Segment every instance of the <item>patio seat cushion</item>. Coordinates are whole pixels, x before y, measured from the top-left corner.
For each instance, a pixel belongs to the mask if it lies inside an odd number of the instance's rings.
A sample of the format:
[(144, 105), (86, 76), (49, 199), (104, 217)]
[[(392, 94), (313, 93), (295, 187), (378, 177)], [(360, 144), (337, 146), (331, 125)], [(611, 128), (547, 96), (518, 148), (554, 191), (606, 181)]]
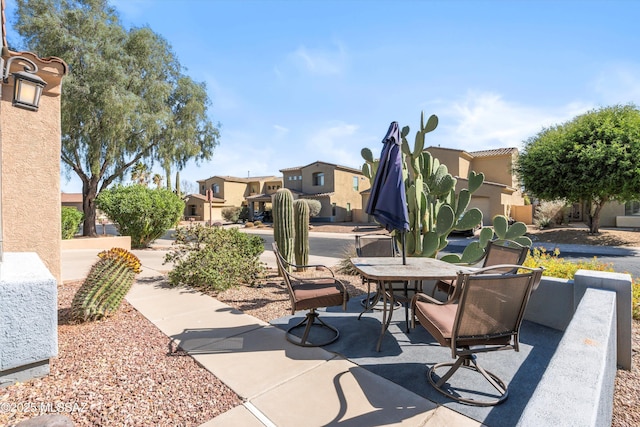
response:
[(312, 282), (303, 282), (293, 285), (293, 290), (295, 298), (295, 310), (302, 310), (320, 307), (339, 306), (343, 304), (344, 300), (344, 295), (336, 281), (332, 279), (319, 279)]

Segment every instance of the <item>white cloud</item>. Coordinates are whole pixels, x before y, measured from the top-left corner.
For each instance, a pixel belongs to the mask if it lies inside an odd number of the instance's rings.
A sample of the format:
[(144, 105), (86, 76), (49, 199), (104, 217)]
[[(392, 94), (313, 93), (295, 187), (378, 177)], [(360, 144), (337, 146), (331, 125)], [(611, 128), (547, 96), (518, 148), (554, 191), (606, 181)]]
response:
[(315, 158), (308, 160), (311, 162), (317, 160), (324, 161), (350, 167), (359, 168), (364, 161), (360, 156), (360, 152), (363, 147), (371, 143), (371, 139), (358, 134), (359, 126), (351, 124), (337, 122), (331, 124), (327, 127), (316, 131), (306, 140), (307, 153), (312, 153)]
[(288, 55), (288, 59), (298, 68), (315, 75), (335, 75), (342, 74), (347, 64), (348, 55), (342, 43), (336, 42), (332, 49), (312, 49), (305, 46), (301, 46), (293, 52)]
[[(450, 103), (441, 103), (439, 116), (441, 125), (434, 133), (429, 135), (427, 145), (440, 145), (444, 147), (459, 148), (469, 151), (506, 147), (521, 147), (523, 141), (536, 134), (544, 127), (562, 123), (594, 107), (586, 103), (574, 102), (558, 107), (552, 107), (525, 105), (506, 100), (499, 94), (488, 92), (475, 92), (471, 91), (462, 99), (456, 100)], [(452, 123), (447, 125), (442, 123)]]
[(275, 137), (276, 139), (280, 139), (284, 137), (289, 133), (289, 129), (283, 126), (281, 126), (276, 124), (272, 126), (275, 131)]

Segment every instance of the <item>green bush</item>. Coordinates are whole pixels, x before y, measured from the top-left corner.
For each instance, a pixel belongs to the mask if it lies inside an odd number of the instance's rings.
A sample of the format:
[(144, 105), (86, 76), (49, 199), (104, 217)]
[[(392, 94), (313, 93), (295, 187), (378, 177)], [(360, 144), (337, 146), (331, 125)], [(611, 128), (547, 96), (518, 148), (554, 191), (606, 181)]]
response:
[(77, 232), (84, 216), (82, 212), (78, 211), (76, 208), (68, 207), (62, 207), (61, 212), (61, 221), (62, 239), (72, 239)]
[(113, 221), (121, 235), (131, 236), (131, 244), (133, 248), (142, 248), (147, 247), (149, 243), (161, 236), (169, 229), (177, 225), (184, 212), (184, 202), (173, 192), (164, 188), (151, 189), (141, 185), (135, 185), (123, 186), (119, 185), (101, 192), (96, 199), (97, 208), (101, 210)]
[[(553, 277), (569, 279), (573, 279), (576, 272), (581, 269), (587, 270), (604, 271), (610, 272), (614, 271), (612, 264), (604, 263), (599, 262), (596, 257), (586, 261), (571, 262), (559, 257), (560, 252), (557, 248), (553, 253), (549, 253), (542, 249), (535, 248), (528, 256), (523, 265), (534, 268), (537, 267), (545, 267), (543, 275)], [(635, 279), (632, 284), (632, 307), (634, 319), (640, 319), (640, 279)]]
[(315, 199), (304, 199), (307, 203), (309, 207), (310, 217), (315, 217), (319, 215), (322, 207), (321, 202)]
[(237, 223), (239, 219), (241, 211), (241, 207), (228, 207), (222, 209), (222, 215), (225, 220), (232, 223)]
[(264, 274), (264, 266), (259, 258), (264, 250), (264, 241), (261, 237), (242, 233), (236, 228), (229, 229), (208, 227), (198, 224), (186, 227), (180, 227), (176, 230), (175, 241), (171, 250), (165, 257), (165, 262), (174, 262), (174, 268), (169, 274), (169, 281), (172, 286), (185, 285), (200, 289), (219, 292), (234, 286), (245, 284), (253, 285)]

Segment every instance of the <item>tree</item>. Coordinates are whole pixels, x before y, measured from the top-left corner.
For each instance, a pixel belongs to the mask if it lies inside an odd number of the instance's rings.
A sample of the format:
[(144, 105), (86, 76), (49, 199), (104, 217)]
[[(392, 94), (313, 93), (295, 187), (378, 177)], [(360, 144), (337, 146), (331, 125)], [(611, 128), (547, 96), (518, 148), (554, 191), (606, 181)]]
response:
[(36, 52), (42, 57), (53, 56), (60, 57), (68, 63), (71, 71), (62, 85), (61, 110), (62, 142), (61, 161), (68, 175), (73, 171), (83, 182), (84, 235), (96, 236), (96, 195), (116, 180), (122, 179), (130, 168), (140, 162), (151, 165), (158, 160), (165, 170), (173, 164), (182, 167), (190, 160), (210, 159), (219, 137), (218, 130), (207, 117), (206, 112), (209, 101), (204, 84), (194, 82), (182, 73), (182, 68), (167, 41), (147, 27), (124, 29), (116, 12), (105, 0), (17, 0), (16, 28), (28, 50)]
[(120, 234), (131, 237), (131, 244), (133, 248), (145, 248), (151, 242), (161, 236), (169, 229), (177, 225), (184, 212), (184, 202), (172, 192), (163, 188), (153, 189), (140, 185), (134, 185), (124, 186), (118, 185), (101, 192), (95, 201), (97, 205), (115, 224)]
[(154, 185), (156, 185), (156, 188), (161, 188), (163, 179), (162, 175), (161, 175), (157, 173), (153, 175), (152, 182), (153, 180)]
[(136, 184), (146, 186), (148, 185), (149, 177), (150, 172), (148, 166), (141, 162), (138, 162), (133, 168), (131, 174), (131, 181)]
[(528, 139), (515, 166), (516, 173), (528, 192), (543, 200), (552, 200), (563, 199), (569, 202), (586, 202), (589, 208), (588, 223), (591, 233), (599, 233), (601, 210), (606, 203), (611, 201), (626, 202), (640, 197), (640, 169), (637, 164), (640, 157), (640, 111), (632, 104), (624, 106), (618, 105), (592, 110), (565, 123), (544, 129), (535, 136)]

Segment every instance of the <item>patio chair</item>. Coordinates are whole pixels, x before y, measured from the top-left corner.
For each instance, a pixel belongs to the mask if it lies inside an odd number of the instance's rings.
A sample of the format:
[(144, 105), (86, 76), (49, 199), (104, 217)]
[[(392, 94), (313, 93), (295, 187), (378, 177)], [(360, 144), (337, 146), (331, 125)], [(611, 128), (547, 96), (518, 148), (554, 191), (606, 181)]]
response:
[[(523, 264), (529, 252), (529, 247), (520, 244), (514, 241), (506, 241), (499, 243), (489, 240), (483, 260), (482, 268), (504, 264), (519, 265)], [(447, 299), (452, 298), (455, 290), (455, 280), (437, 280), (430, 296), (434, 297), (437, 290), (447, 293)], [(513, 273), (518, 270), (512, 270)]]
[[(357, 257), (394, 257), (396, 253), (394, 245), (393, 239), (390, 235), (382, 234), (370, 234), (366, 235), (355, 235), (355, 248)], [(361, 275), (363, 284), (367, 284), (367, 297), (361, 302), (365, 308), (358, 318), (359, 319), (367, 311), (373, 309), (380, 299), (380, 293), (377, 287), (377, 281), (368, 279)], [(376, 292), (372, 295), (371, 288), (371, 283), (376, 284)]]
[[(535, 269), (513, 265), (499, 265), (486, 268), (470, 273), (459, 273), (456, 285), (460, 290), (458, 299), (441, 302), (422, 293), (415, 295), (412, 301), (412, 322), (415, 327), (415, 319), (438, 341), (441, 346), (450, 348), (452, 357), (456, 361), (435, 364), (428, 372), (428, 379), (432, 386), (441, 393), (457, 401), (476, 406), (492, 406), (500, 403), (508, 397), (508, 389), (504, 382), (494, 374), (482, 368), (476, 361), (476, 354), (504, 350), (512, 350), (519, 351), (519, 331), (530, 294), (540, 281), (543, 268)], [(492, 399), (485, 398), (492, 394), (485, 391), (476, 391), (475, 395), (482, 398), (475, 399), (468, 383), (460, 386), (454, 386), (447, 383), (460, 367), (479, 373), (494, 387), (498, 394)], [(436, 371), (444, 367), (450, 367), (443, 375), (439, 376)], [(515, 273), (503, 273), (515, 270)]]
[[(393, 237), (386, 234), (370, 234), (366, 235), (355, 235), (355, 241), (356, 253), (358, 257), (396, 257), (396, 252), (395, 243)], [(369, 310), (376, 309), (376, 305), (380, 301), (382, 289), (375, 280), (370, 280), (362, 277), (363, 284), (367, 284), (367, 292), (368, 296), (362, 302), (364, 309), (357, 318), (360, 319), (363, 314)], [(411, 288), (406, 280), (405, 282), (394, 282), (393, 285), (402, 285), (401, 290), (394, 286), (394, 296), (396, 289), (402, 292), (402, 295), (398, 296), (396, 302), (398, 305), (402, 303), (405, 307), (405, 313), (406, 329), (409, 333), (409, 307), (410, 299), (408, 295), (409, 291), (417, 292), (420, 288), (420, 284), (416, 283)], [(371, 287), (372, 283), (376, 284), (376, 291), (372, 296)]]
[[(317, 309), (321, 308), (341, 305), (345, 311), (348, 298), (346, 287), (340, 280), (336, 278), (332, 270), (323, 265), (297, 265), (287, 262), (280, 253), (277, 244), (273, 241), (272, 246), (277, 262), (279, 273), (283, 278), (290, 296), (292, 315), (301, 310), (308, 310), (306, 316), (299, 322), (287, 330), (286, 337), (289, 342), (303, 347), (315, 347), (327, 345), (338, 339), (339, 335), (338, 329), (324, 322), (319, 316)], [(330, 331), (330, 337), (320, 342), (310, 342), (310, 334), (314, 328), (323, 328)], [(327, 271), (329, 275), (321, 277), (304, 277), (291, 273), (292, 269), (299, 270), (305, 270), (310, 269)], [(304, 328), (301, 338), (291, 332), (300, 328)]]

